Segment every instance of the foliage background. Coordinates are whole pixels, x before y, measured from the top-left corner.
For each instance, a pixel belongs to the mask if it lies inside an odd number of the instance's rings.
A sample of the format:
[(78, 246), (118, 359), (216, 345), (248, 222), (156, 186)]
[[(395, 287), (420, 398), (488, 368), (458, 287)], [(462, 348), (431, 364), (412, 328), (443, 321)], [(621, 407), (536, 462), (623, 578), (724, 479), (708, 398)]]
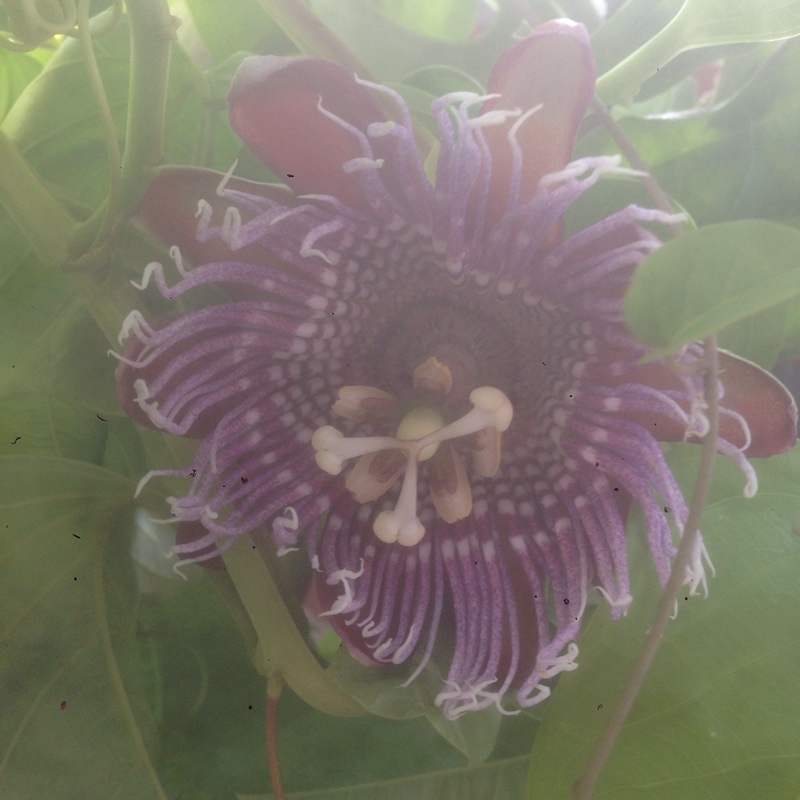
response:
[[(109, 186), (105, 137), (78, 43), (57, 38), (26, 54), (0, 49), (0, 186), (0, 460), (0, 794), (15, 798), (253, 798), (269, 793), (264, 724), (265, 685), (251, 664), (248, 624), (224, 575), (177, 580), (161, 558), (163, 530), (146, 524), (146, 513), (162, 511), (165, 486), (152, 485), (133, 505), (134, 487), (147, 468), (180, 459), (180, 445), (136, 428), (118, 409), (108, 349), (127, 310), (159, 311), (129, 286), (149, 260), (166, 257), (131, 220), (89, 247), (75, 227), (103, 204)], [(248, 53), (321, 52), (325, 46), (299, 11), (308, 8), (377, 79), (396, 85), (425, 126), (432, 97), (454, 89), (478, 87), (527, 14), (578, 18), (591, 28), (601, 79), (598, 90), (667, 192), (701, 229), (660, 252), (631, 291), (628, 316), (638, 335), (656, 346), (670, 347), (719, 330), (721, 344), (790, 377), (800, 358), (799, 263), (800, 182), (800, 39), (783, 40), (800, 32), (800, 3), (774, 0), (628, 0), (603, 22), (590, 0), (503, 2), (497, 12), (466, 0), (236, 0), (182, 0), (169, 5), (181, 22), (166, 82), (163, 162), (226, 169), (239, 157), (237, 173), (258, 180), (272, 177), (240, 148), (226, 121), (225, 96), (231, 76)], [(756, 796), (787, 800), (800, 798), (800, 642), (796, 634), (800, 602), (800, 456), (795, 452), (757, 465), (762, 489), (753, 501), (741, 498), (741, 475), (721, 464), (703, 528), (717, 571), (708, 597), (684, 602), (596, 795), (600, 798), (739, 800)], [(495, 742), (497, 720), (483, 718), (453, 735), (467, 755), (493, 754), (485, 765), (470, 759), (437, 733), (424, 717), (342, 719), (321, 714), (288, 693), (282, 699), (279, 742), (287, 791), (314, 798), (567, 798), (648, 627), (659, 591), (634, 518), (630, 524), (636, 601), (628, 618), (612, 625), (603, 607), (590, 618), (581, 641), (581, 668), (563, 676), (551, 701), (531, 714), (504, 719)], [(125, 17), (93, 46), (118, 139), (124, 148), (135, 138), (131, 119), (151, 126), (152, 109), (132, 108), (130, 30)], [(643, 194), (635, 182), (607, 181), (567, 221), (575, 228)], [(29, 166), (73, 228), (32, 196), (33, 223), (17, 209), (29, 187), (12, 181), (17, 158)], [(578, 146), (579, 153), (616, 152), (616, 145), (594, 118), (588, 118)], [(725, 66), (712, 101), (698, 105), (694, 73), (720, 58)], [(688, 494), (696, 472), (696, 450), (676, 445), (668, 455)], [(127, 189), (133, 193), (149, 173), (144, 162)], [(158, 6), (157, 0), (130, 0), (128, 11)], [(53, 252), (46, 228), (68, 251)], [(92, 13), (110, 15), (103, 2), (92, 4)]]

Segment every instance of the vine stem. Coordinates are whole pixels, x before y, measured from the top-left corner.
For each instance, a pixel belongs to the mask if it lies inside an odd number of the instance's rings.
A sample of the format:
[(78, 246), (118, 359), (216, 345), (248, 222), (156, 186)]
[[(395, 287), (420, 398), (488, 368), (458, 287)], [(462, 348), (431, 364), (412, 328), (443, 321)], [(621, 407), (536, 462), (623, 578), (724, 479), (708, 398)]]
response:
[(277, 722), (280, 697), (283, 686), (283, 680), (280, 673), (275, 672), (267, 680), (266, 717), (266, 740), (270, 777), (274, 796), (274, 800), (285, 800), (282, 781), (278, 748)]
[(172, 17), (166, 0), (126, 0), (131, 46), (131, 61), (125, 144), (117, 170), (120, 180), (118, 199), (113, 209), (107, 202), (79, 227), (69, 244), (69, 255), (81, 265), (92, 264), (91, 250), (101, 246), (107, 233), (113, 235), (114, 230), (135, 212), (150, 181), (164, 158), (163, 148), (164, 124), (171, 46), (176, 37), (176, 20)]
[(572, 786), (572, 800), (590, 800), (605, 765), (611, 754), (648, 674), (675, 608), (678, 596), (699, 535), (699, 524), (708, 500), (717, 448), (719, 420), (718, 380), (719, 370), (716, 337), (712, 335), (704, 343), (707, 370), (704, 381), (709, 430), (703, 442), (700, 464), (683, 536), (671, 569), (670, 575), (662, 593), (657, 610), (638, 657), (620, 697), (612, 711), (582, 774)]
[(94, 51), (90, 23), (89, 12), (90, 0), (80, 0), (78, 7), (78, 38), (88, 79), (89, 87), (99, 114), (106, 144), (109, 180), (109, 190), (105, 201), (102, 223), (95, 237), (95, 242), (104, 240), (110, 232), (118, 206), (121, 188), (120, 166), (122, 157), (115, 124), (108, 101)]
[[(641, 182), (658, 209), (669, 214), (676, 213), (667, 196), (651, 172), (649, 167), (639, 154), (633, 143), (599, 98), (595, 95), (592, 100), (592, 109), (611, 136), (619, 149), (633, 168), (641, 173), (639, 177)], [(679, 223), (668, 223), (667, 227), (674, 238), (682, 235), (683, 229)]]

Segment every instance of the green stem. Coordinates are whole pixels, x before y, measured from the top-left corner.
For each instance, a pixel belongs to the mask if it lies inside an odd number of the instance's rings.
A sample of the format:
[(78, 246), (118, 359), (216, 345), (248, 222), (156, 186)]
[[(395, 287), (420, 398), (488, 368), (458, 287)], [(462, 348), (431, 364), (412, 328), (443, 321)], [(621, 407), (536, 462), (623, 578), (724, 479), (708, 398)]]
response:
[(164, 128), (171, 47), (176, 38), (178, 20), (171, 15), (167, 0), (126, 0), (130, 25), (131, 47), (131, 73), (125, 150), (121, 166), (122, 176), (121, 204), (126, 217), (135, 212), (155, 171), (164, 162)]
[(14, 223), (23, 233), (43, 263), (60, 263), (67, 243), (76, 227), (76, 222), (48, 191), (37, 174), (32, 169), (17, 147), (0, 128), (0, 203), (5, 209)]
[[(113, 215), (113, 226), (117, 227), (135, 212), (156, 169), (164, 161), (163, 138), (171, 43), (176, 37), (176, 19), (171, 16), (166, 0), (127, 0), (131, 47), (131, 66), (125, 147), (121, 162), (118, 210)], [(88, 252), (100, 231), (106, 212), (105, 205), (94, 213), (78, 230), (69, 245), (70, 255), (76, 260)]]
[(224, 554), (225, 564), (257, 633), (259, 644), (255, 657), (257, 670), (268, 677), (279, 673), (286, 682), (305, 702), (323, 712), (340, 716), (358, 716), (367, 713), (356, 701), (341, 692), (333, 683), (301, 634), (274, 580), (261, 551), (248, 535), (242, 535)]
[(680, 11), (658, 34), (599, 78), (596, 85), (596, 93), (605, 105), (630, 103), (638, 92), (641, 84), (682, 51), (685, 38), (685, 17)]
[(704, 343), (705, 355), (708, 365), (704, 383), (708, 412), (709, 430), (703, 442), (699, 470), (682, 539), (671, 568), (670, 576), (665, 586), (652, 624), (646, 636), (639, 655), (621, 695), (615, 706), (580, 778), (572, 786), (572, 800), (590, 800), (605, 765), (613, 750), (644, 683), (674, 611), (699, 534), (699, 524), (707, 503), (711, 485), (718, 440), (719, 416), (718, 383), (719, 373), (716, 337), (711, 335)]
[[(592, 108), (617, 145), (632, 167), (641, 173), (640, 180), (651, 198), (658, 209), (668, 214), (674, 214), (675, 210), (666, 194), (653, 176), (649, 167), (639, 154), (634, 144), (622, 128), (595, 95), (592, 99)], [(671, 223), (667, 225), (673, 237), (677, 237), (683, 234), (683, 227), (677, 223)]]
[(103, 240), (110, 232), (118, 205), (120, 190), (120, 169), (121, 155), (116, 128), (94, 52), (89, 16), (89, 0), (80, 0), (78, 8), (78, 37), (90, 89), (99, 114), (106, 142), (109, 178), (108, 194), (104, 206), (103, 222), (95, 239)]

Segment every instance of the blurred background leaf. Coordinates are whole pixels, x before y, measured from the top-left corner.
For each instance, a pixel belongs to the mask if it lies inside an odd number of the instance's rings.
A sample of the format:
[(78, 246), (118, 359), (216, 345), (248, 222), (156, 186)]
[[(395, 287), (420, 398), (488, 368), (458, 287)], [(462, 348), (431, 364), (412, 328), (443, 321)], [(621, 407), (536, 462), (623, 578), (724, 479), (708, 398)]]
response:
[[(701, 526), (717, 577), (709, 577), (709, 597), (684, 598), (663, 640), (657, 659), (596, 791), (596, 800), (675, 800), (749, 800), (754, 797), (794, 800), (800, 781), (800, 740), (796, 734), (800, 713), (800, 640), (794, 635), (800, 598), (800, 542), (796, 533), (800, 518), (800, 451), (796, 446), (790, 454), (756, 462), (760, 487), (755, 499), (742, 497), (743, 477), (730, 463), (719, 458), (713, 491)], [(580, 640), (579, 670), (562, 675), (533, 749), (528, 788), (530, 800), (568, 798), (570, 785), (579, 775), (636, 656), (657, 604), (660, 589), (639, 527), (630, 544), (633, 603), (627, 617), (613, 623), (604, 604), (596, 610)], [(699, 448), (681, 444), (670, 453), (669, 462), (684, 487), (691, 486), (698, 466)]]
[(18, 457), (0, 456), (0, 538), (3, 602), (0, 606), (0, 635), (3, 657), (0, 666), (0, 684), (3, 688), (3, 712), (0, 716), (0, 781), (6, 796), (24, 800), (58, 796), (105, 800), (116, 795), (137, 800), (166, 799), (152, 761), (158, 745), (151, 695), (147, 694), (135, 637), (136, 594), (126, 549), (108, 544), (126, 538), (130, 530), (132, 483), (105, 470), (80, 462), (45, 456)]

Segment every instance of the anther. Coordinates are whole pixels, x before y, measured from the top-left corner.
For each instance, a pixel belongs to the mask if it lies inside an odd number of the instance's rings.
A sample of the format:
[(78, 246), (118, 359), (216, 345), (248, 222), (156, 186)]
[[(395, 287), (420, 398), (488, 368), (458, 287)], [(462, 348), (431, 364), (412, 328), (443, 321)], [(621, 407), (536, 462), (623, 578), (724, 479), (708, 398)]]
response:
[(378, 421), (391, 419), (397, 412), (399, 405), (398, 400), (392, 395), (375, 387), (363, 386), (345, 386), (340, 389), (336, 401), (332, 407), (332, 411), (343, 418), (362, 422), (369, 421)]
[(316, 452), (315, 457), (317, 465), (327, 473), (333, 475), (341, 474), (344, 462), (351, 458), (382, 450), (396, 446), (396, 441), (388, 437), (358, 437), (348, 438), (331, 426), (323, 426), (315, 431), (312, 437), (311, 443)]
[(452, 370), (433, 355), (413, 370), (413, 384), (415, 389), (436, 395), (445, 396), (451, 392), (453, 385)]
[(416, 514), (417, 498), (417, 460), (410, 456), (406, 463), (406, 468), (402, 487), (395, 510), (381, 512), (376, 518), (373, 524), (374, 533), (382, 541), (390, 544), (395, 542), (404, 546), (415, 546), (424, 537), (425, 529)]

